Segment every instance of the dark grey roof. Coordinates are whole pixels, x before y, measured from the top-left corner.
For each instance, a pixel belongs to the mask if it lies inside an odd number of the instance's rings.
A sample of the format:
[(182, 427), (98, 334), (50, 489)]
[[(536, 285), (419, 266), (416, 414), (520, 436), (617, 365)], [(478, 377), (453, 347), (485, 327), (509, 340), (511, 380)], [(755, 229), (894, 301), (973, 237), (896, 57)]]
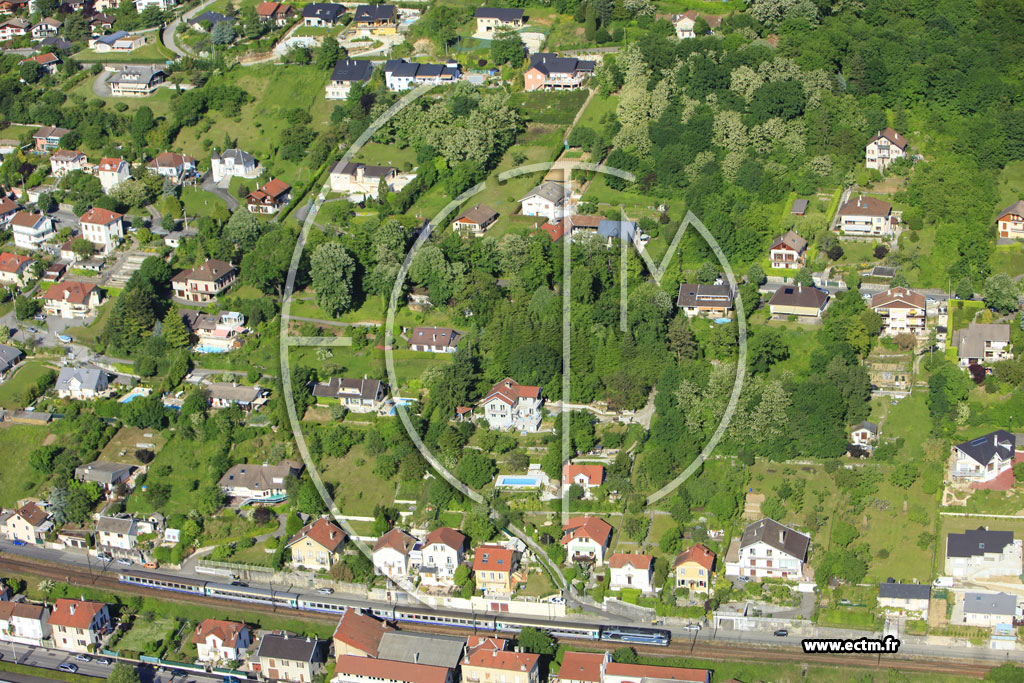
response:
[(801, 560), (805, 560), (810, 541), (810, 537), (783, 525), (769, 518), (765, 518), (746, 527), (741, 539), (741, 548), (761, 542)]
[(395, 6), (386, 4), (380, 5), (359, 5), (355, 11), (354, 18), (354, 22), (368, 22), (393, 19), (396, 15), (396, 11)]
[(114, 33), (97, 38), (96, 41), (97, 42), (109, 45), (113, 45), (118, 40), (129, 36), (128, 32), (123, 30), (119, 30)]
[(497, 19), (504, 22), (521, 21), (524, 15), (523, 9), (505, 8), (496, 8), (480, 7), (475, 10), (474, 18), (490, 18)]
[(561, 57), (553, 53), (534, 53), (530, 59), (530, 68), (536, 68), (547, 75), (556, 74), (572, 74), (578, 72), (593, 72), (595, 67), (595, 61), (579, 60), (573, 57)]
[(1001, 553), (1006, 546), (1014, 542), (1014, 533), (1010, 531), (1002, 531), (988, 530), (982, 527), (961, 533), (950, 533), (947, 537), (946, 556), (965, 558), (979, 556), (989, 553)]
[(234, 18), (222, 14), (217, 12), (207, 11), (191, 19), (188, 23), (192, 25), (198, 25), (207, 20), (212, 25), (225, 22), (234, 23)]
[(336, 82), (354, 82), (358, 81), (365, 82), (370, 80), (372, 69), (372, 64), (370, 60), (363, 60), (341, 59), (337, 61), (331, 76), (331, 81)]
[(522, 201), (532, 196), (539, 196), (549, 201), (558, 203), (563, 201), (570, 196), (571, 192), (564, 184), (551, 181), (544, 181), (525, 195)]
[(1004, 593), (990, 594), (986, 593), (968, 592), (964, 594), (964, 613), (1013, 616), (1016, 610), (1016, 596)]
[(801, 214), (805, 213), (809, 203), (809, 200), (805, 199), (795, 199), (791, 211), (792, 214)]
[(896, 275), (896, 270), (894, 267), (880, 266), (874, 266), (870, 274), (875, 277), (892, 278)]
[(103, 532), (130, 535), (135, 525), (134, 520), (130, 517), (123, 517), (101, 516), (97, 522), (96, 531)]
[(234, 163), (243, 165), (256, 163), (255, 158), (250, 154), (242, 150), (235, 148), (226, 150), (222, 153), (219, 153), (215, 150), (211, 157), (213, 159), (233, 159)]
[(886, 598), (912, 600), (926, 600), (930, 598), (931, 588), (929, 584), (910, 584), (890, 582), (886, 582), (879, 585), (879, 598)]
[(356, 397), (367, 400), (374, 400), (379, 392), (382, 384), (379, 380), (362, 378), (337, 378), (332, 378), (327, 382), (316, 383), (313, 388), (313, 396), (334, 398), (339, 397)]
[(1010, 340), (1010, 325), (1005, 323), (979, 323), (971, 322), (967, 328), (956, 330), (953, 335), (953, 344), (957, 349), (959, 359), (984, 358), (987, 341), (1007, 344)]
[(86, 481), (100, 483), (109, 485), (113, 483), (115, 479), (121, 480), (126, 477), (133, 470), (131, 465), (102, 461), (96, 461), (91, 463), (77, 467), (75, 471), (75, 477), (81, 480)]
[(876, 435), (878, 432), (878, 428), (877, 424), (867, 421), (863, 421), (854, 428), (857, 429), (867, 429)]
[(367, 178), (383, 178), (398, 170), (392, 167), (368, 165), (357, 162), (347, 162), (339, 161), (332, 170), (331, 173), (347, 175), (355, 175), (358, 169), (362, 168), (363, 176)]
[(599, 235), (608, 238), (620, 238), (631, 243), (637, 231), (637, 224), (632, 221), (622, 221), (606, 219), (602, 219), (599, 223), (597, 231)]
[(326, 641), (286, 635), (267, 634), (263, 637), (256, 657), (263, 658), (263, 657), (304, 662), (323, 662)]
[(50, 36), (43, 39), (40, 44), (42, 45), (60, 50), (70, 50), (74, 46), (72, 42), (58, 36)]
[(341, 15), (344, 14), (345, 9), (343, 5), (332, 3), (310, 3), (303, 8), (302, 13), (302, 18), (317, 18), (330, 23), (336, 23)]
[(682, 283), (680, 288), (676, 306), (697, 305), (719, 305), (724, 304), (731, 306), (735, 295), (729, 285), (690, 284)]
[(149, 84), (155, 76), (165, 74), (162, 68), (156, 66), (140, 65), (125, 65), (108, 78), (108, 83), (140, 83)]
[(0, 371), (6, 371), (15, 365), (20, 359), (24, 357), (24, 353), (19, 348), (4, 344), (0, 344)]
[(1012, 460), (1014, 456), (1016, 437), (1004, 429), (996, 431), (957, 445), (956, 449), (960, 451), (983, 466), (985, 466), (996, 457), (1002, 460)]
[(454, 669), (459, 663), (466, 640), (458, 637), (418, 633), (388, 631), (384, 633), (381, 639), (378, 654), (378, 659), (433, 666), (438, 666)]

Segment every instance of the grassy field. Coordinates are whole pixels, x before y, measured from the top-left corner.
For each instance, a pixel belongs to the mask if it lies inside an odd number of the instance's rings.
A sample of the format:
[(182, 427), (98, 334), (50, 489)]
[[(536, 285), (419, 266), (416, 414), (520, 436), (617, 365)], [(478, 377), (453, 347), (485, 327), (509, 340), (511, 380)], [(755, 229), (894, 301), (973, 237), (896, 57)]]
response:
[(1012, 276), (1017, 276), (1024, 272), (1024, 249), (1020, 243), (1009, 245), (996, 246), (990, 260), (993, 273), (1006, 273)]
[(597, 94), (593, 98), (582, 115), (577, 125), (583, 126), (597, 130), (601, 127), (601, 119), (607, 114), (615, 112), (619, 99), (619, 95), (610, 95), (606, 97)]
[(21, 398), (27, 388), (33, 385), (44, 374), (51, 369), (39, 360), (29, 360), (16, 370), (15, 374), (0, 385), (0, 407), (10, 410), (24, 408), (25, 406)]
[(373, 473), (374, 461), (366, 455), (363, 444), (357, 444), (343, 457), (325, 457), (320, 464), (320, 470), (325, 481), (333, 483), (335, 487), (334, 494), (336, 503), (343, 514), (361, 516), (371, 516), (376, 505), (381, 504), (389, 505), (393, 502), (396, 486), (394, 482), (382, 480)]
[(74, 55), (75, 60), (82, 62), (127, 63), (162, 63), (175, 57), (175, 55), (165, 48), (158, 40), (154, 40), (139, 48), (127, 53), (110, 52), (106, 53), (98, 53), (92, 49), (86, 49)]
[(162, 641), (171, 628), (178, 624), (177, 619), (157, 618), (151, 620), (136, 618), (133, 622), (132, 628), (124, 635), (118, 643), (119, 650), (124, 650), (148, 652), (151, 647)]
[[(215, 194), (201, 189), (197, 187), (183, 188), (181, 198), (184, 210), (187, 216), (194, 217), (201, 215), (211, 215), (216, 206), (226, 206), (226, 202), (222, 198)], [(256, 185), (256, 180), (249, 181), (250, 187), (254, 189)]]
[(104, 329), (114, 305), (114, 292), (108, 290), (107, 293), (111, 298), (100, 307), (99, 312), (96, 318), (91, 324), (81, 327), (70, 327), (65, 330), (65, 334), (71, 337), (77, 343), (92, 346)]
[(589, 91), (581, 89), (567, 92), (546, 91), (520, 92), (513, 95), (510, 99), (510, 105), (517, 107), (533, 122), (566, 126), (570, 125), (586, 100)]
[(14, 507), (19, 499), (33, 495), (44, 477), (29, 465), (28, 454), (42, 443), (49, 431), (46, 426), (20, 425), (11, 424), (0, 429), (0, 448), (5, 454), (4, 465), (0, 470), (0, 506), (8, 508)]
[[(98, 460), (137, 465), (137, 461), (134, 455), (138, 443), (154, 443), (153, 452), (160, 453), (167, 441), (167, 437), (164, 433), (154, 430), (145, 430), (126, 426), (122, 426), (112, 439), (108, 442), (99, 455)], [(124, 456), (120, 455), (122, 450), (127, 451)]]
[(993, 223), (999, 212), (1024, 196), (1024, 161), (1014, 161), (1006, 165), (999, 175), (997, 189), (999, 199), (993, 209)]

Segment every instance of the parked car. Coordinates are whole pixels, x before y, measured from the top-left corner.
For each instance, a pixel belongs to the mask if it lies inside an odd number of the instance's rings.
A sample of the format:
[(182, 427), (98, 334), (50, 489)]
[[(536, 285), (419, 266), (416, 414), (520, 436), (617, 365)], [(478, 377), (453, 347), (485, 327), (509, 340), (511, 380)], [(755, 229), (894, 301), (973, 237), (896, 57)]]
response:
[(16, 539), (12, 541), (15, 546), (24, 546), (28, 544), (24, 541), (24, 540)]
[(70, 336), (62, 334), (57, 334), (57, 339), (63, 343), (71, 343), (73, 340)]
[(78, 669), (77, 665), (70, 663), (61, 663), (58, 668), (61, 671), (71, 673), (76, 673)]
[(117, 560), (117, 564), (124, 566), (132, 566), (132, 563), (133, 564), (131, 560), (121, 558)]
[(84, 654), (80, 654), (75, 657), (76, 661), (85, 662), (90, 662), (91, 658), (88, 656)]
[(774, 636), (779, 637), (787, 637), (788, 635), (788, 630), (784, 629), (781, 629), (774, 631)]
[(321, 588), (317, 589), (317, 593), (323, 595), (330, 595), (334, 592), (332, 588), (326, 587)]
[(96, 660), (96, 663), (102, 665), (106, 666), (111, 664), (111, 660), (105, 658), (101, 658)]
[(97, 553), (97, 559), (107, 562), (112, 561), (112, 556), (103, 552)]
[(153, 561), (154, 562), (147, 562), (143, 564), (144, 568), (149, 569), (156, 569), (160, 566), (157, 562)]
[(698, 631), (702, 628), (700, 624), (695, 623), (691, 623), (686, 625), (685, 629), (689, 631)]
[(44, 322), (47, 320), (47, 316), (43, 314), (37, 314), (33, 316), (33, 319), (39, 321)]

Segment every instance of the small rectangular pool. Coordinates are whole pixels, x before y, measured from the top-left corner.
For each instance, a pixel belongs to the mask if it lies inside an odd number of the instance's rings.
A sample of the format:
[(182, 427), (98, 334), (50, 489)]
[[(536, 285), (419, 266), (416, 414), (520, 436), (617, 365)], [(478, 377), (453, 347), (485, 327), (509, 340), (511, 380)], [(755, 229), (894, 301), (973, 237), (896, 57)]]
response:
[(500, 475), (494, 485), (499, 488), (538, 488), (542, 485), (543, 481), (540, 476), (524, 476)]

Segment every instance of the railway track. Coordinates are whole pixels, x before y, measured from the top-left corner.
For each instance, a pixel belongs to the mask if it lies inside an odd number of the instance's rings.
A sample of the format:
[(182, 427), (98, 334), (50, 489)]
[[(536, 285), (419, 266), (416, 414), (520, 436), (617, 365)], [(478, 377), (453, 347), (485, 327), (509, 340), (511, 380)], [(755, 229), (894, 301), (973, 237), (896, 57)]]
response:
[[(723, 642), (707, 643), (675, 640), (667, 647), (637, 644), (631, 645), (637, 652), (645, 655), (726, 661), (791, 663), (869, 669), (893, 669), (917, 673), (937, 673), (982, 679), (992, 665), (954, 660), (930, 660), (923, 657), (862, 654), (806, 654), (799, 648), (761, 647)], [(91, 573), (80, 568), (2, 556), (0, 560), (0, 571), (26, 575), (121, 593), (127, 593), (169, 601), (261, 614), (296, 617), (319, 622), (336, 623), (339, 618), (335, 615), (283, 607), (241, 602), (185, 593), (178, 593), (119, 582), (115, 576), (99, 571)], [(454, 626), (401, 622), (401, 630), (450, 635), (466, 635), (468, 629)], [(588, 649), (595, 648), (595, 641), (559, 638), (560, 644)], [(481, 635), (492, 632), (480, 629)]]

